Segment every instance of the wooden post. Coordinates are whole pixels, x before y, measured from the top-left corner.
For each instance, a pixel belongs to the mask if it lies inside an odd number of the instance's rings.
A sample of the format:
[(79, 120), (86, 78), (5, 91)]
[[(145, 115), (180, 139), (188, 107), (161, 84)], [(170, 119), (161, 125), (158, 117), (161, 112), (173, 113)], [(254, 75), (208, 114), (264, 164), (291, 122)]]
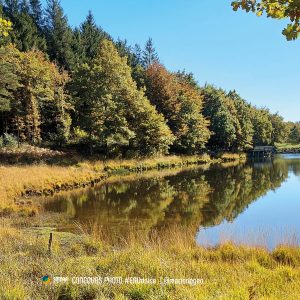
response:
[(53, 234), (51, 231), (48, 244), (48, 253), (51, 254), (51, 249), (53, 238)]

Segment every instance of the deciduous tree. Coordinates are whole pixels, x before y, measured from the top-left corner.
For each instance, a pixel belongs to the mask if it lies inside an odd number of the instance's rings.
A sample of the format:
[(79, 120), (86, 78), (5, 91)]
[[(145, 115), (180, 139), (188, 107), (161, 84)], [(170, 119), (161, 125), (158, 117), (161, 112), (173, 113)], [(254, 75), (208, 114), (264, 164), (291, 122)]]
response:
[(131, 70), (127, 63), (126, 58), (120, 57), (116, 49), (111, 41), (104, 40), (101, 44), (96, 58), (92, 60), (90, 64), (83, 64), (74, 75), (74, 79), (71, 88), (76, 99), (76, 109), (78, 113), (77, 117), (79, 126), (87, 133), (91, 150), (93, 143), (101, 147), (104, 152), (112, 154), (130, 150), (144, 155), (166, 153), (172, 141), (172, 135), (163, 118), (147, 100), (142, 91), (137, 90), (136, 85), (131, 76)]
[(276, 19), (282, 19), (286, 18), (290, 19), (290, 22), (282, 32), (286, 36), (287, 40), (293, 40), (299, 37), (300, 31), (300, 2), (297, 0), (240, 0), (238, 1), (233, 1), (232, 6), (235, 11), (241, 8), (247, 12), (251, 12), (256, 13), (257, 16), (262, 16), (264, 13), (268, 17)]
[(208, 129), (208, 121), (202, 116), (202, 105), (203, 99), (199, 90), (195, 89), (188, 81), (173, 74), (167, 71), (164, 66), (156, 62), (150, 65), (146, 71), (146, 95), (157, 109), (160, 112), (165, 116), (166, 120), (176, 139), (172, 147), (174, 151), (185, 153), (194, 153), (201, 152), (210, 136), (210, 133)]

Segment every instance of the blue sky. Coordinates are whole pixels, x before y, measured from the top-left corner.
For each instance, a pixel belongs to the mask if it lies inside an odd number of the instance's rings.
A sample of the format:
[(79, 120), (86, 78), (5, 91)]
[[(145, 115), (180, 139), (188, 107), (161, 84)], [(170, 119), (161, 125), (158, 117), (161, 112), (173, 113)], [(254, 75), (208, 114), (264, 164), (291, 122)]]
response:
[(287, 120), (300, 121), (300, 84), (299, 80), (300, 60), (300, 39), (293, 42), (287, 42), (281, 33), (286, 21), (279, 21), (240, 12), (233, 12), (230, 5), (231, 0), (83, 0), (61, 0), (62, 5), (71, 25), (76, 27), (83, 21), (89, 10), (93, 12), (96, 22), (115, 38), (126, 38), (130, 44), (139, 43), (143, 46), (148, 37), (152, 37), (162, 62), (169, 69), (173, 71), (180, 69), (193, 72), (200, 84), (211, 83), (227, 90), (236, 89), (241, 96), (257, 106), (266, 106), (273, 112), (278, 112)]

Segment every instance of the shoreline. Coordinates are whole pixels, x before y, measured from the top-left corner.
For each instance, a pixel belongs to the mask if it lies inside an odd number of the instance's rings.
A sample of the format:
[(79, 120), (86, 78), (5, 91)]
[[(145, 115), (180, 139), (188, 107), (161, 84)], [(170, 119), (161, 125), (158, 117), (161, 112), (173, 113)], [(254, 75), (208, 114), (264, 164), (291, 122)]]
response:
[(20, 210), (25, 213), (35, 214), (31, 202), (26, 200), (32, 197), (50, 196), (60, 192), (92, 186), (114, 175), (124, 175), (132, 173), (139, 173), (151, 170), (162, 170), (180, 168), (193, 165), (199, 165), (225, 163), (236, 161), (245, 161), (247, 156), (243, 153), (239, 154), (229, 153), (225, 153), (213, 158), (206, 154), (199, 156), (169, 156), (154, 158), (131, 160), (115, 160), (103, 161), (83, 160), (68, 166), (36, 164), (12, 165), (0, 165), (0, 173), (7, 174), (0, 177), (0, 202), (0, 216), (6, 216), (16, 211)]

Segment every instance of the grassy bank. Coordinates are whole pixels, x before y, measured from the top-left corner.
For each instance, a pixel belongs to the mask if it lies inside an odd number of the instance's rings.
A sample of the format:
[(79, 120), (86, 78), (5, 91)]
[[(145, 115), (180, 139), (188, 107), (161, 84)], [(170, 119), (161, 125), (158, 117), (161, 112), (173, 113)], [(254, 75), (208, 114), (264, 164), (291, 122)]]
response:
[[(1, 256), (0, 265), (1, 273), (6, 276), (0, 276), (0, 298), (17, 300), (30, 299), (129, 299), (133, 300), (176, 299), (188, 300), (203, 299), (298, 299), (300, 294), (300, 249), (286, 246), (280, 246), (271, 253), (262, 248), (252, 248), (230, 244), (225, 244), (215, 248), (207, 249), (197, 246), (194, 241), (194, 234), (185, 229), (175, 228), (166, 230), (162, 233), (153, 232), (149, 237), (144, 237), (131, 233), (115, 246), (108, 243), (94, 231), (90, 234), (76, 235), (61, 233), (54, 233), (51, 253), (48, 252), (48, 244), (49, 234), (45, 233), (37, 234), (30, 231), (25, 232), (1, 225), (0, 230)], [(44, 275), (69, 277), (80, 276), (113, 277), (118, 276), (125, 277), (157, 278), (159, 283), (161, 278), (185, 278), (200, 279), (198, 285), (180, 284), (176, 285), (172, 284), (163, 285), (129, 284), (76, 285), (71, 283), (44, 284), (41, 279)]]
[(278, 153), (300, 153), (300, 144), (284, 143), (276, 143), (275, 145)]
[(7, 215), (16, 210), (21, 211), (25, 213), (34, 214), (36, 210), (28, 198), (32, 196), (50, 195), (60, 191), (92, 185), (111, 175), (122, 174), (133, 172), (138, 172), (157, 169), (156, 170), (179, 167), (184, 167), (190, 165), (200, 165), (215, 162), (223, 162), (243, 160), (245, 156), (241, 154), (221, 154), (218, 158), (214, 159), (207, 155), (197, 156), (183, 156), (185, 157), (173, 156), (134, 160), (115, 160), (103, 161), (95, 160), (73, 159), (69, 161), (65, 158), (57, 164), (50, 165), (41, 163), (37, 164), (24, 164), (12, 165), (4, 164), (0, 165), (0, 209), (3, 215)]

